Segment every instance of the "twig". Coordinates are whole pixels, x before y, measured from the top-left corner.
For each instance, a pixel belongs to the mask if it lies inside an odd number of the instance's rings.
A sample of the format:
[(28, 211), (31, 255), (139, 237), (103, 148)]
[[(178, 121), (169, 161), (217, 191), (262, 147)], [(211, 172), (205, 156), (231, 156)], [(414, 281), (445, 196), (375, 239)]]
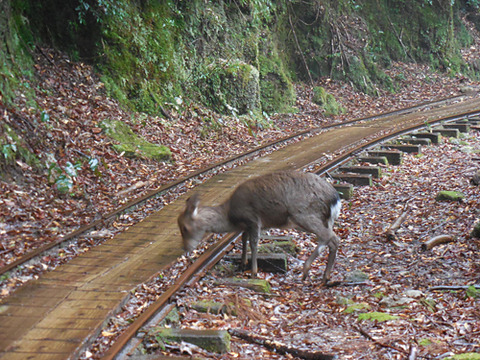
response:
[(369, 340), (382, 347), (389, 348), (404, 354), (409, 355), (409, 353), (403, 349), (392, 345), (386, 344), (374, 338), (359, 326), (353, 326), (353, 328), (366, 338)]
[(336, 355), (327, 354), (317, 351), (311, 351), (298, 349), (269, 339), (265, 337), (249, 333), (245, 331), (236, 329), (230, 329), (229, 332), (232, 335), (252, 343), (264, 346), (265, 347), (270, 350), (274, 350), (276, 352), (283, 355), (288, 354), (304, 359), (313, 360), (330, 360), (338, 358)]
[(422, 251), (425, 251), (430, 250), (434, 247), (438, 245), (455, 241), (455, 238), (451, 235), (439, 235), (428, 240), (424, 243), (421, 246)]
[(289, 11), (288, 14), (289, 21), (294, 37), (298, 50), (301, 56), (308, 75), (312, 88), (314, 85), (313, 79), (312, 79), (310, 71), (304, 55), (302, 51), (299, 43), (296, 34), (293, 24), (293, 23), (291, 19), (291, 15)]
[(410, 350), (410, 354), (409, 355), (408, 360), (416, 360), (417, 358), (418, 350), (415, 346), (411, 346)]
[(336, 281), (332, 281), (334, 282), (329, 282), (324, 285), (327, 287), (346, 286), (366, 286), (370, 285), (368, 283), (364, 281), (358, 282), (350, 282)]
[(435, 286), (428, 288), (428, 291), (445, 290), (466, 290), (471, 287), (473, 287), (480, 290), (480, 285), (458, 286), (446, 286), (440, 285), (442, 286)]
[(395, 232), (398, 230), (401, 225), (406, 219), (408, 215), (408, 211), (404, 211), (389, 228), (386, 232), (386, 236), (388, 240), (392, 241), (395, 240), (396, 236)]

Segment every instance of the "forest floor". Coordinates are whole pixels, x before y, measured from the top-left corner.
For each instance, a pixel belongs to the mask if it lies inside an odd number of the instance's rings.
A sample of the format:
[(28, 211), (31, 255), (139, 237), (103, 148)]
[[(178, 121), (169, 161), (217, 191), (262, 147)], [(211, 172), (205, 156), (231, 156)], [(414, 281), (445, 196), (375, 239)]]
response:
[[(480, 290), (473, 287), (480, 284), (479, 239), (471, 237), (472, 228), (480, 217), (480, 187), (469, 182), (479, 168), (480, 131), (476, 130), (457, 138), (444, 138), (441, 144), (423, 147), (421, 154), (405, 154), (402, 165), (383, 167), (383, 176), (370, 187), (357, 187), (352, 198), (344, 202), (335, 230), (342, 240), (331, 280), (344, 282), (338, 286), (323, 286), (321, 279), (326, 262), (326, 249), (314, 263), (307, 281), (301, 281), (303, 263), (315, 247), (315, 236), (295, 231), (269, 230), (268, 235), (292, 241), (296, 251), (287, 251), (288, 273), (259, 272), (258, 277), (270, 283), (271, 291), (267, 293), (225, 284), (229, 277), (249, 279), (249, 272), (242, 273), (228, 260), (223, 260), (198, 283), (184, 289), (174, 302), (178, 311), (178, 319), (168, 326), (195, 329), (240, 330), (254, 338), (262, 338), (297, 350), (337, 355), (341, 359), (400, 359), (413, 358), (440, 359), (462, 354), (458, 359), (479, 359), (470, 353), (480, 353)], [(193, 260), (183, 255), (175, 266), (160, 273), (154, 281), (139, 286), (121, 312), (111, 319), (97, 340), (84, 354), (83, 359), (99, 358), (127, 325), (170, 284), (174, 283)], [(185, 354), (214, 359), (290, 359), (293, 355), (281, 355), (263, 346), (233, 337), (230, 351), (224, 355), (213, 354), (185, 344), (169, 344), (167, 351), (161, 350), (164, 344), (158, 344), (154, 329), (145, 337), (143, 344), (148, 351), (157, 354)], [(440, 190), (460, 191), (466, 197), (461, 201), (437, 201), (436, 196)], [(425, 250), (421, 247), (429, 240), (440, 235), (449, 235), (452, 240)], [(407, 214), (394, 239), (387, 238), (387, 229), (403, 214)], [(216, 302), (225, 310), (218, 315), (212, 311)], [(240, 241), (233, 251), (241, 254)], [(195, 257), (210, 245), (203, 244)], [(202, 302), (206, 312), (196, 309)], [(262, 240), (262, 245), (273, 241)]]
[[(271, 115), (272, 128), (249, 127), (236, 116), (221, 116), (194, 104), (165, 104), (171, 119), (128, 112), (105, 95), (104, 88), (91, 66), (70, 61), (65, 55), (45, 48), (37, 57), (36, 68), (38, 83), (30, 85), (36, 89), (36, 105), (18, 94), (16, 111), (2, 107), (2, 116), (6, 123), (25, 132), (37, 156), (50, 170), (39, 171), (21, 161), (13, 163), (8, 177), (0, 180), (0, 265), (8, 264), (25, 253), (70, 232), (148, 191), (213, 163), (298, 131), (322, 126), (334, 122), (364, 117), (460, 94), (466, 86), (478, 90), (479, 84), (459, 75), (453, 77), (431, 71), (426, 65), (395, 63), (387, 72), (399, 85), (395, 94), (378, 88), (378, 96), (372, 97), (356, 91), (352, 86), (325, 78), (316, 83), (332, 93), (346, 110), (345, 114), (327, 118), (313, 102), (311, 86), (297, 85), (297, 114)], [(355, 199), (345, 206), (339, 225), (339, 234), (343, 241), (336, 268), (336, 275), (353, 271), (354, 266), (368, 274), (367, 286), (323, 291), (316, 278), (306, 285), (297, 281), (299, 264), (283, 276), (264, 274), (280, 296), (258, 301), (254, 311), (260, 318), (253, 321), (251, 329), (261, 334), (273, 333), (277, 339), (295, 343), (305, 343), (305, 336), (294, 337), (284, 331), (285, 326), (315, 333), (309, 341), (324, 349), (356, 358), (371, 358), (372, 342), (367, 340), (359, 349), (341, 350), (351, 346), (347, 339), (358, 339), (359, 332), (348, 326), (359, 314), (355, 311), (345, 315), (341, 297), (366, 309), (378, 309), (382, 298), (404, 299), (406, 289), (421, 289), (420, 299), (391, 312), (400, 318), (385, 323), (376, 321), (362, 325), (373, 337), (378, 336), (387, 342), (411, 331), (420, 333), (415, 339), (430, 339), (435, 348), (440, 340), (439, 354), (454, 350), (455, 344), (478, 351), (478, 342), (468, 346), (470, 332), (478, 336), (478, 300), (461, 292), (435, 292), (430, 296), (426, 287), (437, 284), (470, 284), (478, 279), (478, 241), (469, 239), (468, 232), (479, 205), (477, 188), (467, 187), (466, 174), (475, 167), (461, 149), (467, 145), (446, 141), (444, 153), (455, 150), (452, 163), (445, 154), (447, 168), (439, 168), (436, 160), (428, 166), (429, 153), (437, 150), (426, 150), (424, 156), (407, 160), (403, 179), (392, 180), (396, 169), (388, 169), (386, 177), (375, 185), (376, 194), (360, 189)], [(112, 149), (112, 143), (99, 126), (104, 119), (121, 120), (150, 142), (168, 146), (173, 152), (173, 161), (166, 162), (126, 157)], [(469, 199), (459, 205), (444, 206), (431, 202), (429, 193), (418, 194), (428, 182), (425, 173), (430, 178), (442, 178), (444, 182), (428, 185), (430, 189), (461, 187)], [(411, 217), (398, 242), (385, 245), (381, 236), (384, 226), (408, 203), (421, 211)], [(440, 247), (432, 253), (419, 254), (413, 250), (419, 239), (433, 234), (432, 230), (453, 231), (458, 239), (454, 244)], [(48, 258), (40, 270), (32, 267), (32, 273), (21, 277), (2, 278), (1, 295), (6, 296), (22, 283), (51, 267)], [(296, 234), (302, 254), (307, 254), (313, 245), (312, 240)], [(387, 197), (389, 190), (408, 190), (399, 204)], [(71, 186), (65, 195), (59, 191), (59, 179), (71, 180)], [(478, 148), (478, 133), (463, 140), (472, 147)], [(249, 345), (237, 344), (233, 353), (246, 349), (241, 358), (249, 357)], [(396, 358), (387, 347), (379, 352), (379, 358)], [(413, 337), (407, 334), (399, 346), (406, 346)], [(282, 299), (289, 299), (295, 308), (287, 308)], [(206, 326), (217, 325), (216, 320), (205, 319)], [(336, 347), (329, 339), (345, 339)], [(436, 332), (432, 335), (422, 334), (426, 330)], [(470, 50), (478, 54), (479, 45)], [(264, 297), (247, 293), (247, 297)], [(467, 216), (462, 222), (456, 217)], [(476, 315), (477, 323), (471, 321)]]

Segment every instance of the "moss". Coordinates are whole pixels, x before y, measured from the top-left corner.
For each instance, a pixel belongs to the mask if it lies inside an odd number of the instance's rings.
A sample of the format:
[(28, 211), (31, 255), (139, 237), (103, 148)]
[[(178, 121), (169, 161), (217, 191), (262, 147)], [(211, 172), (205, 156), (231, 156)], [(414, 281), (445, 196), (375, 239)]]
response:
[(369, 304), (364, 302), (360, 303), (355, 303), (350, 305), (345, 309), (343, 311), (344, 313), (349, 314), (354, 312), (358, 312), (362, 310), (367, 310), (371, 308)]
[(215, 315), (222, 314), (227, 314), (236, 316), (237, 314), (236, 310), (233, 303), (225, 304), (220, 302), (210, 301), (198, 301), (191, 306), (193, 309), (199, 312), (215, 314)]
[(274, 56), (273, 58), (262, 55), (259, 58), (260, 73), (261, 79), (260, 85), (261, 87), (261, 102), (263, 111), (270, 113), (278, 112), (279, 113), (292, 111), (295, 103), (296, 97), (295, 91), (292, 83), (285, 71), (282, 63), (279, 58)]
[(127, 125), (120, 121), (112, 120), (104, 120), (100, 125), (107, 135), (119, 143), (112, 145), (117, 152), (122, 153), (129, 157), (140, 157), (158, 160), (171, 160), (171, 152), (166, 146), (152, 144), (134, 134), (132, 130)]
[(340, 105), (332, 94), (328, 93), (323, 87), (314, 87), (313, 92), (314, 93), (312, 101), (321, 107), (325, 110), (325, 116), (329, 116), (341, 114), (345, 112), (345, 108)]
[(283, 252), (292, 255), (296, 255), (296, 254), (299, 250), (294, 241), (274, 241), (274, 242), (263, 244), (259, 247), (258, 251), (261, 253), (272, 253)]
[(438, 201), (462, 201), (465, 197), (465, 195), (463, 193), (455, 191), (441, 191), (437, 194), (436, 199)]
[(241, 115), (260, 111), (260, 97), (259, 74), (258, 70), (254, 67), (240, 60), (227, 61), (225, 60), (219, 60), (210, 66), (209, 71), (209, 76), (202, 81), (204, 85), (198, 85), (205, 90), (204, 102), (219, 112), (228, 114)]
[(480, 360), (480, 353), (464, 353), (462, 354), (458, 354), (451, 357), (445, 358), (448, 360)]
[(369, 312), (371, 313), (367, 313), (359, 314), (358, 319), (359, 320), (366, 320), (382, 322), (391, 320), (395, 320), (399, 319), (399, 317), (394, 315), (391, 315), (387, 313), (377, 312)]

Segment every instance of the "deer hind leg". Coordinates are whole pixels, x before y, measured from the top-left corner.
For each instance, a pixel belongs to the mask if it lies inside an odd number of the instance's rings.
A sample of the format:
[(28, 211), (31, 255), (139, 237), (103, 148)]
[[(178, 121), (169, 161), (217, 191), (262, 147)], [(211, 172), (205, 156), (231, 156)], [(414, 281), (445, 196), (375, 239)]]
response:
[(258, 272), (257, 258), (258, 250), (258, 241), (260, 232), (260, 228), (258, 225), (254, 225), (246, 229), (245, 229), (242, 235), (242, 270), (246, 270), (248, 263), (248, 258), (247, 254), (248, 250), (248, 243), (250, 243), (251, 253), (251, 269), (252, 277), (256, 277)]
[(312, 228), (311, 232), (316, 234), (317, 236), (318, 245), (310, 256), (305, 262), (303, 271), (302, 280), (305, 280), (308, 275), (311, 265), (318, 256), (320, 252), (321, 247), (325, 246), (325, 245), (329, 247), (329, 252), (327, 265), (323, 277), (323, 283), (327, 283), (330, 278), (330, 274), (334, 264), (339, 243), (338, 237), (335, 234), (332, 229), (319, 225), (314, 231)]
[(324, 284), (328, 283), (330, 279), (331, 270), (332, 270), (336, 257), (337, 252), (339, 245), (339, 241), (338, 237), (334, 234), (333, 234), (328, 243), (329, 251), (328, 260), (326, 268), (324, 272), (323, 281)]

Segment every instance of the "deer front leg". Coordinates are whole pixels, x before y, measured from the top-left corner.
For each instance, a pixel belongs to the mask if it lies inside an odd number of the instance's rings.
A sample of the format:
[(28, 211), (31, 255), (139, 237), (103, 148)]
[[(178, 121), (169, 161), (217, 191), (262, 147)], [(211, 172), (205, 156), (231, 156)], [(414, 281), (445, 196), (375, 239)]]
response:
[(243, 271), (247, 269), (248, 261), (247, 255), (249, 238), (248, 231), (244, 231), (242, 235), (242, 251), (241, 270)]

